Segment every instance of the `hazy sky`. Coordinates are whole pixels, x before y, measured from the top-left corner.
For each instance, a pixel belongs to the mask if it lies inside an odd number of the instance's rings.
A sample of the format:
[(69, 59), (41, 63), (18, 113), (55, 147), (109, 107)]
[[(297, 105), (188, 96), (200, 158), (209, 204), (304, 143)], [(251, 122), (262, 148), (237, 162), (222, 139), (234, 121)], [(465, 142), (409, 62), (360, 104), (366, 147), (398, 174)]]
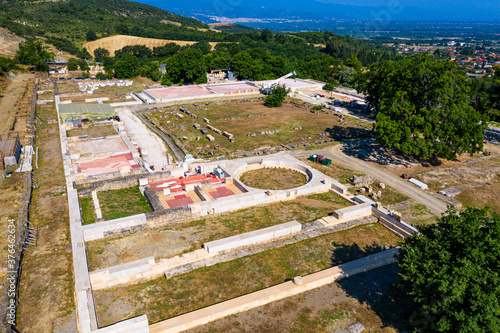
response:
[(172, 10), (190, 15), (196, 13), (209, 13), (217, 16), (240, 17), (275, 17), (286, 12), (296, 15), (306, 15), (320, 17), (351, 18), (374, 19), (374, 13), (391, 12), (391, 19), (433, 20), (488, 21), (500, 21), (500, 0), (357, 0), (174, 0), (134, 0), (139, 2), (151, 4), (167, 10)]
[(357, 1), (349, 0), (315, 0), (316, 2), (360, 6), (386, 6), (392, 3), (398, 3), (404, 6), (410, 7), (431, 8), (433, 7), (448, 8), (460, 7), (465, 8), (471, 7), (478, 8), (500, 8), (500, 1), (495, 1), (491, 0), (487, 1), (467, 0), (400, 0), (355, 0)]

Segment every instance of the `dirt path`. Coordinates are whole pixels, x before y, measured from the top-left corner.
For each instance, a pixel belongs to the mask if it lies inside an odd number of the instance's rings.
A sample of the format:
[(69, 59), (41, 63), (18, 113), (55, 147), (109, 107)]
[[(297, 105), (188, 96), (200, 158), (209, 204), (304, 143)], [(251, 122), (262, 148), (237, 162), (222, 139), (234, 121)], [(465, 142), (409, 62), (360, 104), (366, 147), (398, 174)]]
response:
[(128, 109), (120, 109), (117, 113), (124, 123), (127, 134), (132, 140), (137, 142), (140, 147), (148, 151), (148, 155), (143, 157), (149, 164), (155, 166), (156, 170), (160, 170), (163, 167), (168, 165), (168, 161), (166, 155), (168, 151), (163, 141), (153, 133)]
[(13, 78), (8, 86), (3, 90), (3, 96), (0, 100), (0, 133), (6, 133), (14, 122), (15, 117), (16, 113), (16, 104), (23, 98), (27, 85), (30, 80), (34, 80), (35, 76), (34, 74), (22, 73)]
[(440, 216), (447, 208), (446, 204), (433, 196), (424, 192), (411, 183), (404, 181), (393, 175), (389, 172), (359, 159), (347, 155), (342, 151), (343, 145), (337, 145), (337, 146), (315, 151), (300, 152), (292, 152), (291, 154), (295, 156), (307, 157), (313, 154), (320, 154), (335, 161), (348, 166), (354, 169), (365, 173), (396, 189), (402, 193), (422, 204), (423, 204), (434, 214)]

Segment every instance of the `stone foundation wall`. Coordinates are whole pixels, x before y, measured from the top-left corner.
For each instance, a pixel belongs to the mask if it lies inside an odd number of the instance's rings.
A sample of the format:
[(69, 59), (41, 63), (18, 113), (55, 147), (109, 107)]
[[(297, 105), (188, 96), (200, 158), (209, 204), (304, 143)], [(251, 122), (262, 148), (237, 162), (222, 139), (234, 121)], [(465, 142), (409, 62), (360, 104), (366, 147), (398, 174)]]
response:
[(163, 211), (146, 214), (147, 227), (152, 228), (164, 226), (170, 224), (178, 223), (187, 221), (197, 217), (198, 216), (194, 215), (190, 206), (183, 206), (181, 207), (174, 208), (163, 210)]
[(146, 186), (144, 189), (144, 195), (148, 201), (149, 204), (153, 212), (157, 212), (158, 213), (163, 212), (166, 210), (165, 209), (162, 205), (157, 195), (151, 186)]

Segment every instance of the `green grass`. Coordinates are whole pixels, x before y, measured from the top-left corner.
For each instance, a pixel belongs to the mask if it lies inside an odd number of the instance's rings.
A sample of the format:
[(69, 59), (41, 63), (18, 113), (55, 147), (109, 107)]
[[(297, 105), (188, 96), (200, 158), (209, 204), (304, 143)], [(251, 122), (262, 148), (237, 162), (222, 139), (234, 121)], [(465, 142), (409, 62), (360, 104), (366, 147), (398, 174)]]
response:
[(130, 216), (145, 213), (150, 213), (151, 209), (147, 200), (140, 192), (139, 187), (133, 186), (125, 189), (104, 191), (98, 193), (99, 201), (103, 217), (106, 220), (111, 220)]
[(92, 199), (92, 197), (86, 197), (80, 199), (81, 210), (83, 222), (82, 224), (85, 225), (91, 224), (96, 222), (96, 217), (94, 209), (94, 205)]

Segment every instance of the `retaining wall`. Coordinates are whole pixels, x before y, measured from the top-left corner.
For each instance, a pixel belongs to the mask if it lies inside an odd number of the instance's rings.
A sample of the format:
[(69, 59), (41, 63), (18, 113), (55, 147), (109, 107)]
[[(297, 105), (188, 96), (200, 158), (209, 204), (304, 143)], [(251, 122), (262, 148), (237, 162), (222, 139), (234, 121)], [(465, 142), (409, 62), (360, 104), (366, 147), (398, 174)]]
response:
[(209, 253), (214, 253), (226, 250), (230, 250), (239, 247), (272, 240), (276, 238), (290, 236), (293, 234), (301, 231), (302, 225), (296, 221), (286, 223), (262, 229), (222, 239), (210, 242), (204, 243), (203, 246)]
[(111, 237), (133, 232), (146, 228), (147, 223), (145, 214), (141, 214), (137, 215), (103, 222), (99, 222), (92, 224), (83, 226), (82, 229), (84, 238), (86, 242), (101, 239), (107, 237)]
[(375, 217), (378, 218), (379, 222), (387, 228), (398, 236), (402, 238), (406, 238), (414, 234), (418, 234), (418, 230), (412, 226), (408, 224), (403, 221), (399, 221), (382, 211), (372, 206), (372, 212)]

